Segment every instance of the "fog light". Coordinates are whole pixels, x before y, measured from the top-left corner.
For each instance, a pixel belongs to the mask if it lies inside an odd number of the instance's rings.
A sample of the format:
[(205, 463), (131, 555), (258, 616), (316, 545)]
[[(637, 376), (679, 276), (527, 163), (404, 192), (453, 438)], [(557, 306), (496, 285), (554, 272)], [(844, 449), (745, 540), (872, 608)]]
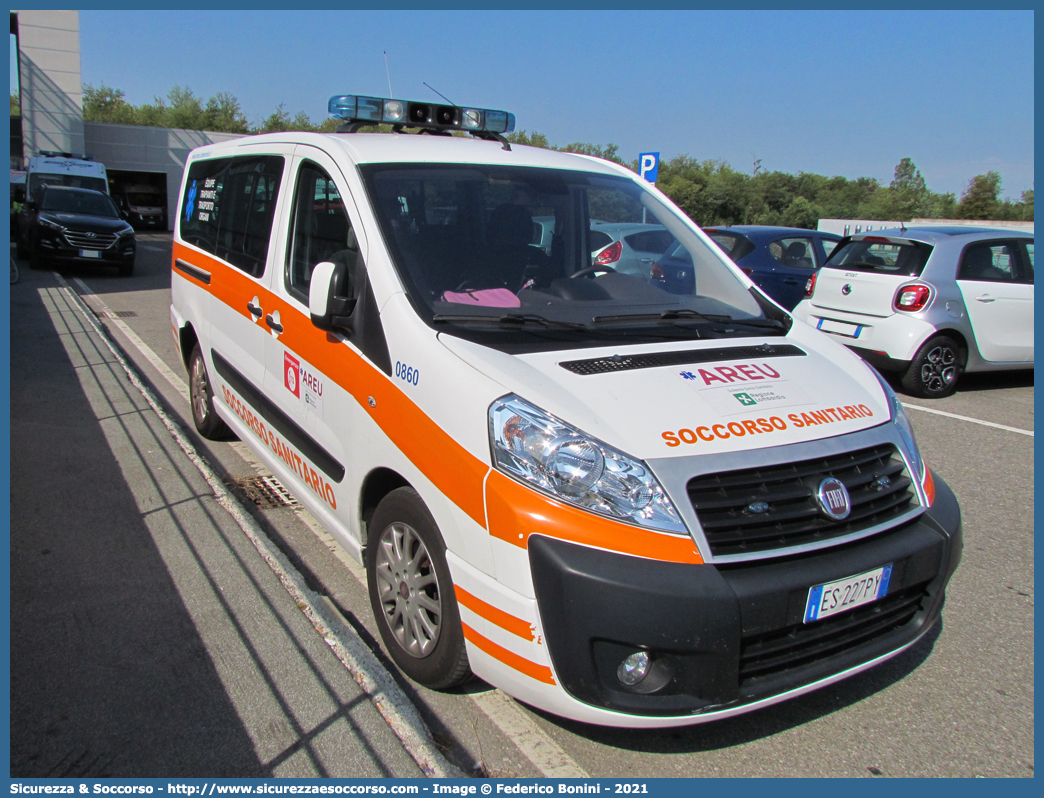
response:
[(651, 662), (648, 652), (640, 651), (626, 657), (617, 668), (617, 676), (621, 683), (627, 686), (635, 686), (645, 678), (648, 673)]

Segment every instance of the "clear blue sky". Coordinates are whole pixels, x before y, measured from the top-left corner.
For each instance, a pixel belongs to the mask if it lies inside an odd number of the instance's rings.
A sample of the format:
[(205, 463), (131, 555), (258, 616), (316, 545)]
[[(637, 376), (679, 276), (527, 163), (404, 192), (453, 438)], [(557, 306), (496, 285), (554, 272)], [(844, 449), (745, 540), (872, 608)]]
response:
[(425, 81), (456, 103), (508, 110), (516, 114), (517, 129), (543, 133), (554, 146), (572, 143), (615, 144), (626, 161), (646, 151), (724, 161), (749, 174), (757, 157), (765, 170), (876, 178), (887, 185), (900, 158), (911, 157), (933, 191), (961, 194), (971, 177), (994, 169), (1003, 176), (1002, 195), (1015, 198), (1034, 185), (1034, 47), (1032, 11), (387, 11), (80, 11), (82, 80), (123, 90), (131, 104), (149, 102), (180, 84), (204, 99), (224, 90), (237, 97), (250, 123), (261, 121), (282, 103), (291, 115), (303, 110), (315, 122), (325, 117), (327, 97), (344, 92), (388, 96), (385, 51), (393, 94), (398, 98), (436, 100)]

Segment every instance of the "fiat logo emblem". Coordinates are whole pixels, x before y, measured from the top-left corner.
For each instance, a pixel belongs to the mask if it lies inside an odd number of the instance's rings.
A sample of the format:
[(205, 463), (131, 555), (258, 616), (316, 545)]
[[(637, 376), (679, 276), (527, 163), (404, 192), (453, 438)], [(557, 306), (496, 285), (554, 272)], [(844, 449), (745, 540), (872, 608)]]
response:
[(817, 502), (822, 513), (833, 520), (839, 521), (845, 519), (851, 513), (851, 501), (845, 485), (839, 480), (835, 478), (825, 478), (819, 483), (816, 495)]
[(846, 296), (850, 294), (852, 290), (851, 284), (845, 284), (841, 290), (842, 294)]

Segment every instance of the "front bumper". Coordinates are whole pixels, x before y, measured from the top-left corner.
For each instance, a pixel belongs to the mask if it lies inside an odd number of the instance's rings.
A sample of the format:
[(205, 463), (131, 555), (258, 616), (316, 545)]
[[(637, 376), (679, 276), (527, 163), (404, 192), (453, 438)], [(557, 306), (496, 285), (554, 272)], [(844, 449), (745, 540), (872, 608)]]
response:
[(82, 264), (99, 263), (116, 266), (121, 266), (134, 264), (136, 247), (134, 240), (121, 246), (119, 242), (114, 246), (101, 250), (85, 250), (92, 252), (98, 252), (96, 256), (83, 254), (84, 250), (70, 246), (67, 242), (51, 239), (41, 239), (38, 244), (38, 251), (50, 261), (60, 263), (73, 263)]
[[(591, 706), (631, 715), (662, 717), (733, 714), (799, 693), (881, 661), (915, 642), (940, 616), (946, 584), (960, 560), (962, 545), (960, 510), (950, 489), (936, 476), (936, 499), (931, 509), (903, 526), (856, 542), (803, 555), (726, 565), (683, 565), (625, 556), (538, 536), (529, 540), (530, 560), (543, 631), (558, 682), (571, 696)], [(887, 595), (878, 601), (808, 624), (802, 622), (809, 588), (888, 564), (894, 564)], [(616, 674), (622, 659), (640, 649), (650, 652), (654, 663), (647, 678), (634, 687), (623, 686)]]

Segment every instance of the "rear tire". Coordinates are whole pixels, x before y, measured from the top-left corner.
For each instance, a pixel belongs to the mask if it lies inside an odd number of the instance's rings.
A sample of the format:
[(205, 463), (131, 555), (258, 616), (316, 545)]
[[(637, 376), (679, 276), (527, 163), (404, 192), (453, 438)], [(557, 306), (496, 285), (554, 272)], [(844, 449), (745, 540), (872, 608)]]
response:
[(434, 519), (416, 491), (408, 486), (391, 491), (380, 503), (369, 522), (366, 563), (370, 601), (385, 648), (397, 665), (409, 678), (431, 689), (443, 690), (465, 683), (471, 676), (459, 613), (445, 555), (445, 545)]
[(901, 380), (903, 389), (911, 395), (923, 398), (943, 398), (954, 393), (960, 375), (964, 367), (964, 353), (958, 343), (949, 336), (940, 335), (930, 339), (919, 350)]
[(190, 404), (194, 425), (199, 434), (209, 440), (221, 441), (234, 437), (230, 428), (217, 414), (214, 407), (213, 394), (205, 362), (200, 347), (196, 344), (191, 353), (189, 363), (190, 391)]

